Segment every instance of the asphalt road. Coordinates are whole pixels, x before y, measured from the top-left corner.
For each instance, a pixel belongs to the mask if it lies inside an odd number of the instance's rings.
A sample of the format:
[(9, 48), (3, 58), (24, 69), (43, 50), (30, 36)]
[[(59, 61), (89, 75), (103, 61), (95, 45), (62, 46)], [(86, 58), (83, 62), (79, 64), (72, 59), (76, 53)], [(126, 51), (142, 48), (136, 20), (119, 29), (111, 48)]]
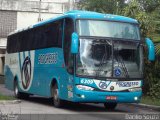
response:
[(65, 118), (67, 120), (73, 119), (79, 120), (83, 120), (82, 118), (89, 120), (95, 120), (93, 119), (100, 120), (122, 120), (126, 118), (126, 116), (131, 114), (136, 115), (154, 114), (156, 113), (160, 115), (158, 111), (156, 111), (149, 109), (144, 108), (136, 107), (133, 105), (123, 104), (119, 104), (115, 110), (113, 111), (106, 110), (103, 106), (103, 104), (82, 104), (68, 103), (62, 108), (55, 108), (52, 103), (49, 99), (36, 96), (32, 96), (34, 97), (31, 97), (27, 100), (21, 100), (21, 102), (19, 103), (14, 104), (6, 103), (5, 104), (1, 103), (0, 106), (0, 112), (3, 114), (16, 114), (23, 115), (22, 117), (24, 117), (24, 113), (25, 115), (31, 118), (33, 117), (34, 119), (37, 118), (37, 120), (41, 116), (42, 118), (46, 115), (52, 119), (53, 118), (63, 119)]
[[(133, 105), (129, 104), (119, 104), (114, 111), (106, 110), (103, 106), (103, 104), (84, 104), (66, 103), (66, 105), (62, 108), (55, 108), (52, 103), (50, 99), (37, 96), (31, 96), (28, 100), (24, 99), (19, 103), (14, 104), (6, 103), (0, 103), (0, 115), (1, 119), (6, 115), (14, 114), (15, 115), (17, 114), (19, 119), (24, 120), (42, 120), (48, 120), (52, 119), (59, 120), (105, 120), (119, 120), (128, 119), (132, 120), (139, 119), (145, 119), (150, 120), (149, 116), (150, 117), (157, 119), (159, 119), (160, 117), (160, 112), (156, 111), (150, 109), (137, 107)], [(5, 89), (4, 87), (3, 90)]]

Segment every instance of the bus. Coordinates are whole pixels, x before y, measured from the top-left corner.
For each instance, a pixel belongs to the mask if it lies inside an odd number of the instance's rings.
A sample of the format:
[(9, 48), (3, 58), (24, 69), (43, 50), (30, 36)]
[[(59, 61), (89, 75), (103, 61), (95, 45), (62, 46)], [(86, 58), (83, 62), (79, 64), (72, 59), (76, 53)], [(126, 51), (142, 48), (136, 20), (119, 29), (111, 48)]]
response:
[(106, 109), (114, 109), (118, 103), (136, 103), (140, 101), (142, 94), (144, 59), (143, 53), (144, 41), (145, 40), (148, 51), (148, 60), (153, 61), (155, 57), (155, 53), (153, 42), (148, 37), (142, 40), (138, 21), (134, 19), (122, 16), (86, 11), (72, 10), (58, 17), (43, 21), (21, 30), (17, 30), (8, 35), (7, 42), (7, 48), (5, 60), (5, 75), (6, 77), (5, 84), (7, 88), (14, 91), (15, 97), (20, 98), (24, 98), (30, 95), (37, 95), (52, 98), (55, 107), (62, 107), (66, 101), (81, 103), (103, 103)]

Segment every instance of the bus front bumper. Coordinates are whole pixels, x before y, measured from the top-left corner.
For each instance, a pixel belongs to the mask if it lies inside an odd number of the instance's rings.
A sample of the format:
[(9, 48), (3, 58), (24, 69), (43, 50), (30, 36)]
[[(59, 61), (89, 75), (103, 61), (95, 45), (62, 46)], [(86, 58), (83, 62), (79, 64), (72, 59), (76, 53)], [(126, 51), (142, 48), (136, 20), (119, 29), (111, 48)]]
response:
[(76, 92), (75, 92), (73, 101), (76, 102), (91, 102), (95, 103), (93, 102), (97, 103), (95, 102), (100, 103), (110, 102), (125, 103), (138, 103), (140, 100), (142, 95), (142, 91), (134, 92), (111, 92), (95, 91), (90, 91), (80, 90), (76, 89)]

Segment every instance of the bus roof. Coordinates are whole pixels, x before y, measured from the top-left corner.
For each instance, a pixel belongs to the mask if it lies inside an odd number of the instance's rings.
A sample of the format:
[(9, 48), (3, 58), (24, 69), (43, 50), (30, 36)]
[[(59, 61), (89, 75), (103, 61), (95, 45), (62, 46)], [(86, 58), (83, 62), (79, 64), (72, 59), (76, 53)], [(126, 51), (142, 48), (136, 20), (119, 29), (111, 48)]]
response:
[(116, 21), (122, 22), (137, 23), (138, 25), (138, 21), (134, 19), (128, 17), (117, 15), (110, 14), (106, 14), (95, 12), (87, 11), (73, 10), (74, 11), (70, 11), (66, 13), (65, 14), (72, 17), (76, 19), (99, 19), (103, 20)]
[(45, 24), (61, 19), (67, 17), (69, 17), (73, 19), (93, 19), (106, 20), (110, 21), (125, 22), (138, 24), (138, 21), (134, 19), (128, 17), (116, 15), (110, 14), (105, 14), (96, 12), (86, 11), (76, 10), (71, 11), (67, 12), (62, 15), (58, 17), (56, 17), (46, 20), (40, 22), (35, 24), (23, 29), (17, 30), (13, 31), (15, 32), (10, 33), (10, 35), (16, 33), (27, 30), (28, 29), (33, 28), (44, 25)]
[(71, 11), (67, 12), (60, 16), (55, 18), (50, 18), (52, 19), (48, 20), (35, 24), (34, 27), (40, 26), (46, 23), (48, 23), (62, 18), (69, 17), (75, 19), (94, 19), (105, 20), (114, 21), (125, 22), (134, 23), (138, 24), (138, 21), (134, 19), (128, 17), (116, 15), (108, 14), (104, 14), (96, 12), (86, 11), (76, 10)]

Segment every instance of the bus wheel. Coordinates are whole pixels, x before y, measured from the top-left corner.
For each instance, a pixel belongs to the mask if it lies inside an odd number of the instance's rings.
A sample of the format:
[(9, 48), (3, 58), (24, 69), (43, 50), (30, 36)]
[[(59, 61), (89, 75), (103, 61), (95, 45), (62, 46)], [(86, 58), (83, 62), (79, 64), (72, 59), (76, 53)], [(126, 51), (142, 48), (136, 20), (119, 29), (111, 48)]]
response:
[(14, 93), (15, 97), (20, 99), (23, 98), (28, 98), (29, 96), (29, 94), (25, 93), (19, 92), (18, 86), (18, 82), (16, 81), (15, 80), (14, 87)]
[(19, 92), (18, 85), (17, 81), (15, 81), (14, 86), (14, 94), (16, 98), (21, 98), (21, 93)]
[(56, 83), (52, 88), (52, 94), (54, 106), (58, 108), (58, 107), (62, 107), (63, 102), (59, 97), (58, 87)]
[(104, 103), (104, 107), (109, 110), (114, 110), (116, 108), (117, 104), (118, 103)]

